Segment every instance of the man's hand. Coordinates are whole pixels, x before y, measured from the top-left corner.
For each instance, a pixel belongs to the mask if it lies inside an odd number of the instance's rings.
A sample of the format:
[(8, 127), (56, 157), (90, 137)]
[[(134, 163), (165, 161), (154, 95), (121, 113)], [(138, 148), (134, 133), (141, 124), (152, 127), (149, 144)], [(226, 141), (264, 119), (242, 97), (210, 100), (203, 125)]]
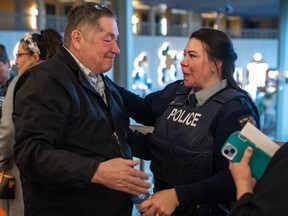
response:
[(137, 161), (119, 158), (116, 158), (100, 163), (97, 170), (92, 178), (91, 182), (103, 185), (111, 189), (117, 190), (131, 194), (137, 194), (146, 193), (151, 186), (149, 183), (145, 182), (149, 177), (143, 172), (134, 168), (134, 166), (138, 165), (140, 161), (138, 159)]
[(253, 193), (253, 190), (256, 183), (256, 180), (252, 177), (250, 168), (249, 163), (253, 153), (252, 147), (248, 147), (245, 151), (240, 163), (230, 162), (229, 167), (230, 170), (234, 180), (237, 190), (237, 200), (240, 199), (243, 194), (248, 193)]

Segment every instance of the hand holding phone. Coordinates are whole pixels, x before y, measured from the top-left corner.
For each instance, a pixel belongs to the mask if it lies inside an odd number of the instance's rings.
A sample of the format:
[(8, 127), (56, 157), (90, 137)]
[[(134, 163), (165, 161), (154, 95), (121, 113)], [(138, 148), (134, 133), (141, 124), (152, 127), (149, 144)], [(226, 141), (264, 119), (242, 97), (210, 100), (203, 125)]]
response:
[(251, 172), (253, 177), (258, 180), (261, 178), (267, 167), (271, 159), (271, 156), (258, 147), (244, 136), (239, 133), (241, 132), (233, 132), (227, 140), (223, 146), (221, 150), (222, 155), (229, 159), (230, 161), (235, 162), (240, 162), (243, 156), (245, 150), (249, 145), (253, 150), (253, 154), (249, 164), (250, 166)]

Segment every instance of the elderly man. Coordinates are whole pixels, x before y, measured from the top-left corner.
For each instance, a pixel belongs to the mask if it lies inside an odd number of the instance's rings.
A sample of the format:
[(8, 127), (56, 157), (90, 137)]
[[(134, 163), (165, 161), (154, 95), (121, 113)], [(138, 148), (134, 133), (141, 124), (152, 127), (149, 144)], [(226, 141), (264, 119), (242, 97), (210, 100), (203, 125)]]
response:
[(64, 37), (64, 45), (53, 58), (26, 71), (19, 79), (15, 88), (14, 112), (13, 117), (16, 133), (15, 153), (16, 163), (20, 170), (26, 216), (65, 216), (71, 215), (88, 216), (131, 215), (132, 209), (131, 194), (146, 193), (151, 185), (144, 180), (148, 179), (148, 175), (141, 171), (134, 168), (139, 162), (132, 159), (132, 155), (149, 158), (149, 135), (144, 135), (129, 129), (129, 119), (121, 97), (110, 79), (102, 74), (112, 68), (115, 55), (120, 52), (117, 42), (118, 33), (115, 13), (103, 5), (87, 2), (74, 6), (68, 14)]

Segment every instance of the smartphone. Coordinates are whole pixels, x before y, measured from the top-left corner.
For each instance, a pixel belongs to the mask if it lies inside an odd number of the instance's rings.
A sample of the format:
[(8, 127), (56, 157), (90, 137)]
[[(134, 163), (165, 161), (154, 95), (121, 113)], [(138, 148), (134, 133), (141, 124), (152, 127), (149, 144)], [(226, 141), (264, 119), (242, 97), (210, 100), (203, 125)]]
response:
[(228, 159), (233, 162), (240, 162), (244, 153), (244, 152), (249, 145), (253, 150), (253, 154), (251, 159), (250, 160), (250, 166), (251, 172), (253, 177), (258, 180), (261, 178), (265, 171), (271, 159), (271, 156), (258, 147), (244, 136), (240, 134), (241, 133), (237, 131), (230, 135), (229, 137), (222, 147), (221, 150), (222, 155), (226, 157)]

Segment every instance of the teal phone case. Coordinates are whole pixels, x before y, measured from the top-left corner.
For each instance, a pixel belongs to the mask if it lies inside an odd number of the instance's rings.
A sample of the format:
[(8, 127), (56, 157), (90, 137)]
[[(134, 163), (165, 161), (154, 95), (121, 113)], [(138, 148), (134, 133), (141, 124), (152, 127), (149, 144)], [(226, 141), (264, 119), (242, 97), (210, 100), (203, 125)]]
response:
[(270, 156), (265, 152), (259, 148), (253, 143), (245, 137), (238, 132), (233, 132), (227, 140), (222, 147), (221, 150), (222, 155), (224, 156), (233, 162), (240, 162), (244, 153), (244, 152), (248, 146), (252, 147), (253, 151), (253, 154), (250, 163), (251, 172), (253, 177), (258, 180), (261, 178), (265, 171), (271, 159), (271, 156)]

